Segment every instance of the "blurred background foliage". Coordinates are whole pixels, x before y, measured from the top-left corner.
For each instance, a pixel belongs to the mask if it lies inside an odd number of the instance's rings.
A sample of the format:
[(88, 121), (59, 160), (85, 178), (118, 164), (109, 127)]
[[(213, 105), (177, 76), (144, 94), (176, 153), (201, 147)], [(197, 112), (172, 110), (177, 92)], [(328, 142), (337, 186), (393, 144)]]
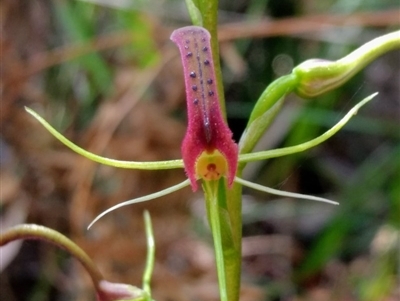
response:
[[(181, 67), (177, 49), (168, 39), (173, 29), (190, 23), (183, 1), (125, 1), (97, 0), (83, 1), (5, 0), (0, 4), (2, 29), (1, 172), (1, 229), (17, 223), (34, 222), (56, 229), (72, 238), (90, 254), (110, 281), (118, 281), (139, 285), (145, 259), (145, 239), (141, 216), (144, 209), (148, 208), (153, 217), (157, 257), (153, 285), (154, 299), (159, 300), (217, 300), (218, 293), (210, 235), (205, 222), (201, 194), (193, 195), (189, 189), (154, 201), (118, 211), (105, 218), (88, 232), (84, 229), (94, 216), (115, 203), (162, 189), (183, 179), (183, 171), (128, 171), (99, 166), (77, 156), (58, 143), (24, 112), (23, 105), (32, 107), (69, 138), (92, 152), (119, 159), (144, 161), (180, 158), (180, 145), (185, 129), (185, 101)], [(244, 223), (242, 300), (359, 300), (363, 301), (398, 300), (400, 261), (400, 149), (399, 114), (400, 51), (395, 51), (380, 58), (343, 86), (315, 99), (303, 100), (291, 94), (276, 121), (256, 148), (263, 149), (282, 147), (304, 142), (327, 130), (357, 102), (375, 91), (381, 93), (339, 133), (321, 146), (304, 153), (248, 165), (245, 171), (246, 178), (275, 188), (325, 196), (340, 202), (341, 206), (335, 207), (303, 201), (284, 199), (245, 190), (243, 216)], [(267, 0), (220, 0), (221, 56), (229, 122), (236, 139), (240, 137), (255, 101), (270, 82), (309, 58), (339, 59), (367, 41), (398, 28), (400, 23), (398, 0), (365, 1)], [(37, 242), (25, 242), (12, 248), (2, 249), (0, 287), (3, 300), (94, 300), (92, 288), (83, 270), (62, 251)]]

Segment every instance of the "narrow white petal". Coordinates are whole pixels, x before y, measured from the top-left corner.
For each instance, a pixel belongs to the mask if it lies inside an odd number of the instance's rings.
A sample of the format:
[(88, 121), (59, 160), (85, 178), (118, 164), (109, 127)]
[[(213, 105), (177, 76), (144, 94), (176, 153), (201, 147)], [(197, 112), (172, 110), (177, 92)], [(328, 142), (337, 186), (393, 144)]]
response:
[(258, 184), (236, 177), (235, 178), (235, 182), (253, 189), (272, 194), (282, 196), (294, 198), (311, 200), (316, 201), (323, 202), (335, 205), (339, 205), (339, 203), (325, 198), (302, 194), (289, 192), (278, 190)]
[(164, 196), (179, 190), (185, 187), (190, 185), (190, 183), (189, 179), (186, 179), (186, 180), (178, 184), (157, 192), (141, 197), (126, 201), (118, 204), (104, 211), (100, 214), (91, 222), (87, 228), (88, 229), (96, 222), (101, 218), (112, 211), (125, 206), (138, 203), (141, 202), (147, 201)]

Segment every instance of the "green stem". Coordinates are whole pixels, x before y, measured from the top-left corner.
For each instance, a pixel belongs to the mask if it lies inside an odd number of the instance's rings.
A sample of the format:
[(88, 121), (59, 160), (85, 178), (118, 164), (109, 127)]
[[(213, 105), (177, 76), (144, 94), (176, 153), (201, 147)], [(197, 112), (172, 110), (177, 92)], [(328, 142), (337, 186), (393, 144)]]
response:
[(50, 243), (68, 251), (73, 256), (82, 264), (90, 276), (97, 292), (101, 292), (99, 285), (104, 278), (101, 273), (91, 259), (82, 249), (69, 239), (67, 237), (56, 231), (46, 227), (34, 224), (22, 224), (6, 230), (0, 237), (0, 246), (6, 245), (8, 243), (16, 240), (25, 239), (29, 239), (42, 240)]
[[(227, 281), (229, 289), (229, 299), (234, 301), (239, 300), (240, 292), (241, 268), (242, 259), (241, 255), (242, 241), (242, 185), (235, 183), (234, 184), (231, 190), (224, 187), (225, 200), (226, 206), (226, 211), (228, 215), (227, 220), (229, 220), (230, 232), (232, 242), (228, 245), (225, 257), (227, 274)], [(241, 170), (238, 169), (237, 176), (241, 176)]]
[[(240, 286), (241, 262), (241, 226), (241, 185), (236, 185), (231, 189), (227, 189), (226, 180), (222, 178), (218, 181), (204, 182), (203, 186), (205, 193), (208, 218), (213, 237), (217, 268), (220, 285), (221, 299), (225, 294), (228, 301), (235, 301), (239, 300)], [(233, 191), (239, 191), (239, 194), (236, 194), (237, 198), (234, 201), (229, 194)]]
[(155, 248), (155, 244), (153, 230), (151, 222), (151, 218), (149, 212), (146, 210), (144, 213), (145, 228), (146, 232), (147, 244), (147, 252), (146, 265), (143, 277), (143, 290), (148, 296), (150, 300), (151, 297), (151, 286), (150, 284), (151, 280), (151, 276), (154, 268)]
[[(224, 251), (226, 248), (223, 243), (222, 238), (221, 222), (220, 219), (221, 209), (219, 206), (219, 202), (220, 200), (218, 196), (219, 185), (219, 181), (204, 182), (204, 190), (206, 194), (206, 202), (209, 215), (209, 222), (211, 229), (213, 237), (216, 262), (220, 293), (220, 297), (222, 301), (228, 301), (228, 292), (231, 288), (227, 286), (226, 259), (224, 255)], [(230, 232), (232, 230), (226, 229)]]

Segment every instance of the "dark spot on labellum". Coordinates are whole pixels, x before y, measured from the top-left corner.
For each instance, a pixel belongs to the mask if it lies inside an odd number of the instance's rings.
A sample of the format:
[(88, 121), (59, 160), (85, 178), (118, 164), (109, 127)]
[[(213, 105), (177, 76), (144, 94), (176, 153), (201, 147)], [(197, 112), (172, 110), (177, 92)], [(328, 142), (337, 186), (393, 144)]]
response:
[(197, 105), (199, 101), (196, 97), (193, 101), (194, 105)]
[(190, 43), (190, 40), (187, 40), (185, 41), (187, 45), (188, 44)]
[(192, 78), (196, 78), (196, 73), (194, 72), (190, 72), (190, 77)]
[(206, 38), (203, 37), (202, 40), (204, 43), (206, 40)]
[(203, 46), (203, 50), (204, 52), (208, 51), (208, 47), (205, 46), (204, 48)]
[(209, 65), (210, 64), (209, 60), (205, 59), (207, 60), (204, 60), (204, 65)]
[(213, 96), (214, 94), (214, 92), (212, 91), (210, 91), (208, 92), (209, 96)]
[(216, 169), (216, 164), (212, 163), (211, 163), (207, 165), (207, 169), (210, 171), (215, 171)]
[(212, 79), (208, 79), (207, 82), (208, 84), (212, 84), (213, 82), (213, 80)]
[(197, 85), (193, 85), (192, 88), (193, 91), (197, 91)]
[(192, 57), (193, 54), (191, 53), (193, 52), (189, 52), (185, 55), (188, 57)]

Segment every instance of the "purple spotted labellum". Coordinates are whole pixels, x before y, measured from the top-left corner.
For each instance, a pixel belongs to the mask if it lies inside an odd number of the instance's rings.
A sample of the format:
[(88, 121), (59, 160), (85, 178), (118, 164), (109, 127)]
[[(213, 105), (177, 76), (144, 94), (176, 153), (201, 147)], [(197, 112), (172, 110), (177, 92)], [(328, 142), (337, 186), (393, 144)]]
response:
[(224, 120), (220, 109), (210, 42), (210, 34), (205, 28), (194, 26), (188, 26), (176, 30), (171, 34), (171, 39), (179, 48), (181, 55), (185, 80), (188, 120), (188, 128), (181, 147), (182, 155), (186, 173), (190, 180), (193, 191), (197, 190), (198, 186), (196, 180), (201, 179), (208, 181), (217, 180), (224, 175), (227, 179), (228, 187), (232, 186), (236, 174), (238, 158), (238, 146), (232, 139), (232, 133)]

